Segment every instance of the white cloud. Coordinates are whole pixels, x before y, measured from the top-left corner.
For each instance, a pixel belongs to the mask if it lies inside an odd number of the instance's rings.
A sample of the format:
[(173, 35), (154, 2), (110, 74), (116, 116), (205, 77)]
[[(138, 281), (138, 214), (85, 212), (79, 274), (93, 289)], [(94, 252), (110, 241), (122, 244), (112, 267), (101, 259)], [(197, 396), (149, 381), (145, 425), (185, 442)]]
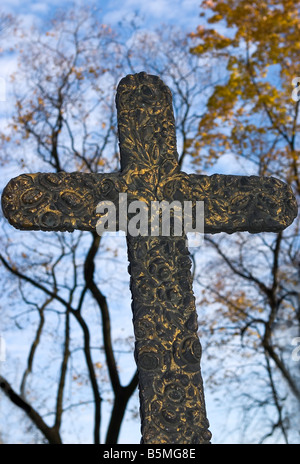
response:
[(199, 16), (200, 10), (198, 2), (194, 0), (153, 0), (150, 2), (142, 2), (139, 0), (124, 0), (121, 5), (120, 2), (116, 0), (112, 0), (106, 3), (105, 8), (103, 8), (104, 17), (104, 21), (111, 24), (116, 23), (125, 18), (130, 18), (130, 16), (136, 12), (138, 12), (145, 18), (145, 22), (150, 26), (155, 27), (161, 23), (170, 23), (179, 25), (188, 31), (193, 32), (199, 21)]
[(49, 11), (50, 5), (45, 2), (38, 2), (31, 5), (31, 9), (33, 12), (40, 13), (45, 13)]
[(213, 166), (213, 167), (207, 170), (207, 174), (212, 175), (210, 174), (219, 173), (233, 175), (257, 175), (257, 167), (251, 160), (243, 159), (237, 158), (234, 154), (228, 154), (221, 155), (220, 157)]

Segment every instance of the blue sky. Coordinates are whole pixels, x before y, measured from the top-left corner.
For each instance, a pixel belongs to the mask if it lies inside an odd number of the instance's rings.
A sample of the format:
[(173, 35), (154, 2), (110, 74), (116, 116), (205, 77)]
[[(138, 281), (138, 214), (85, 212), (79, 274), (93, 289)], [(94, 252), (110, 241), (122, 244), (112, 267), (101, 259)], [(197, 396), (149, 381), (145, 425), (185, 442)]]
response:
[[(200, 0), (152, 0), (149, 2), (143, 2), (140, 0), (102, 0), (95, 2), (85, 2), (85, 4), (96, 4), (103, 12), (103, 21), (112, 25), (138, 11), (144, 17), (146, 25), (150, 28), (162, 23), (175, 24), (190, 32), (194, 31), (200, 20), (199, 16), (200, 10), (199, 6)], [(68, 0), (56, 0), (43, 2), (32, 0), (1, 0), (1, 8), (5, 11), (17, 16), (29, 24), (41, 18), (48, 17), (57, 7), (62, 8), (70, 6), (75, 2)]]

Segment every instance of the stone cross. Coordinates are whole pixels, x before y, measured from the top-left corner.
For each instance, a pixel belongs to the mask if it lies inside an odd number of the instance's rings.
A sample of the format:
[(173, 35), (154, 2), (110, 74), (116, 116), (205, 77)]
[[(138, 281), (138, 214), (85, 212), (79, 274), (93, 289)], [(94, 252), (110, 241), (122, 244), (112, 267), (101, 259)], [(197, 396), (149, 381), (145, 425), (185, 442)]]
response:
[[(3, 212), (13, 226), (21, 230), (70, 231), (76, 230), (95, 231), (97, 223), (102, 216), (97, 211), (97, 204), (102, 201), (114, 202), (119, 214), (119, 194), (126, 193), (128, 203), (138, 200), (149, 206), (154, 201), (204, 202), (204, 233), (247, 231), (251, 233), (281, 231), (291, 224), (297, 213), (296, 201), (288, 185), (272, 177), (222, 175), (216, 174), (209, 176), (184, 173), (179, 169), (171, 91), (157, 76), (140, 73), (124, 77), (119, 84), (116, 97), (121, 165), (121, 171), (107, 174), (87, 173), (46, 173), (24, 174), (10, 181), (3, 192), (2, 201)], [(142, 442), (146, 444), (202, 444), (210, 442), (211, 436), (207, 419), (200, 366), (201, 347), (197, 333), (197, 317), (192, 286), (191, 262), (185, 236), (151, 236), (127, 234), (129, 269), (131, 276), (132, 309), (135, 338), (135, 357), (138, 368)]]

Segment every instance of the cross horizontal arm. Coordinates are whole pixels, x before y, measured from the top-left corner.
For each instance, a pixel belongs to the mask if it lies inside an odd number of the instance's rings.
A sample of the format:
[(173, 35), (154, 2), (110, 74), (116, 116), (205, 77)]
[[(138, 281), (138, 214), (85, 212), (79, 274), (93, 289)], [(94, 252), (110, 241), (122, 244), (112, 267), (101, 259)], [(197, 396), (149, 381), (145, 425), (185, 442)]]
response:
[(110, 174), (69, 173), (59, 172), (61, 173), (46, 173), (24, 174), (12, 179), (5, 188), (2, 195), (2, 207), (4, 214), (8, 220), (15, 228), (23, 230), (66, 231), (80, 230), (89, 231), (95, 230), (97, 221), (101, 215), (96, 215), (96, 208), (98, 203), (105, 200), (114, 201), (118, 199), (120, 180), (119, 173)]
[(251, 233), (268, 232), (278, 232), (289, 226), (297, 216), (298, 210), (296, 200), (290, 187), (285, 183), (272, 177), (224, 175), (215, 174), (211, 176), (201, 175), (187, 175), (182, 173), (184, 177), (174, 181), (172, 186), (168, 184), (165, 188), (169, 192), (173, 191), (171, 197), (176, 200), (176, 191), (179, 199), (204, 201), (204, 233), (217, 233), (222, 232), (231, 233), (241, 231), (247, 231)]

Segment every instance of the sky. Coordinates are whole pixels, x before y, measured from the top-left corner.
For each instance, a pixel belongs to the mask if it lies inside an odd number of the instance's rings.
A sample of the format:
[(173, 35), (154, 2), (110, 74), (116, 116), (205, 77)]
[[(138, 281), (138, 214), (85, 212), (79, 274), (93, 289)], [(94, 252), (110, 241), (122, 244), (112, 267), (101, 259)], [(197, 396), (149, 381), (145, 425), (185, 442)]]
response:
[[(95, 5), (103, 11), (103, 21), (111, 25), (116, 24), (121, 20), (132, 15), (138, 11), (145, 19), (146, 24), (149, 28), (154, 27), (162, 22), (170, 24), (175, 24), (190, 32), (194, 30), (199, 23), (199, 8), (200, 0), (152, 0), (149, 2), (142, 2), (139, 0), (98, 0)], [(41, 2), (30, 0), (1, 0), (1, 8), (6, 11), (21, 18), (24, 21), (28, 23), (37, 21), (41, 18), (47, 17), (56, 7), (64, 8), (73, 4), (71, 0), (58, 0)], [(86, 5), (94, 2), (85, 2)]]

